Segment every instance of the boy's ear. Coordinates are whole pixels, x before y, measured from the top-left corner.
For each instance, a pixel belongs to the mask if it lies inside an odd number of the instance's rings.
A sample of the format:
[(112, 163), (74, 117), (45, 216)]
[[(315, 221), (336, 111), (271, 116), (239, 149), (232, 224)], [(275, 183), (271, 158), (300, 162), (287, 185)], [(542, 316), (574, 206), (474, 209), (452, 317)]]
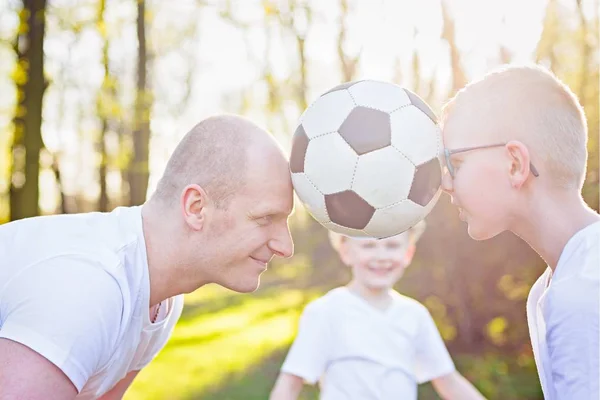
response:
[(512, 188), (520, 188), (525, 182), (531, 173), (530, 166), (530, 155), (527, 147), (521, 141), (509, 141), (505, 147), (510, 158), (509, 177)]
[(347, 245), (347, 243), (342, 242), (339, 244), (338, 253), (341, 260), (345, 265), (350, 266), (351, 264), (351, 258), (349, 252), (350, 251)]
[(416, 245), (415, 243), (411, 243), (407, 249), (404, 256), (404, 265), (407, 266), (411, 263), (416, 251)]

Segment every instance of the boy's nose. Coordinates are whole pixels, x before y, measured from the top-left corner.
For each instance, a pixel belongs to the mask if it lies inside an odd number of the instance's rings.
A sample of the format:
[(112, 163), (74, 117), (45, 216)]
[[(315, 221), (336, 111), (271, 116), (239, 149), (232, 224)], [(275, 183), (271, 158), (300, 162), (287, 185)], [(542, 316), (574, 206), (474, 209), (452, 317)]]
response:
[(453, 193), (453, 180), (448, 171), (445, 171), (442, 177), (442, 179), (441, 186), (442, 190), (449, 194)]

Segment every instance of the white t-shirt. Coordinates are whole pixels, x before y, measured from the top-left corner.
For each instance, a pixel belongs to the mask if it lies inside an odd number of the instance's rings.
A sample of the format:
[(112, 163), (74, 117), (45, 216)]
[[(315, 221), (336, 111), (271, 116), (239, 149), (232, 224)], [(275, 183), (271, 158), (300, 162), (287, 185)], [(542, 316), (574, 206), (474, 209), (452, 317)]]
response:
[(179, 296), (166, 300), (161, 306), (162, 313), (154, 324), (149, 321), (149, 277), (145, 243), (142, 230), (141, 207), (119, 208), (110, 213), (95, 213), (39, 217), (22, 220), (0, 226), (0, 337), (12, 340), (25, 345), (42, 355), (63, 371), (79, 392), (77, 399), (94, 399), (107, 392), (130, 371), (139, 370), (148, 364), (166, 343), (182, 311), (183, 297)]
[(562, 252), (553, 277), (550, 267), (545, 271), (531, 288), (527, 303), (527, 315), (531, 341), (545, 400), (595, 400), (600, 399), (599, 383), (600, 379), (600, 230), (600, 222), (596, 222), (576, 233), (568, 242)]
[(321, 400), (375, 399), (379, 400), (398, 399), (409, 400), (417, 398), (417, 384), (454, 372), (455, 367), (434, 322), (426, 308), (417, 301), (394, 292), (393, 303), (384, 311), (378, 310), (345, 287), (339, 287), (307, 305), (301, 317), (297, 336), (282, 367), (282, 371), (302, 378), (311, 385), (320, 379)]

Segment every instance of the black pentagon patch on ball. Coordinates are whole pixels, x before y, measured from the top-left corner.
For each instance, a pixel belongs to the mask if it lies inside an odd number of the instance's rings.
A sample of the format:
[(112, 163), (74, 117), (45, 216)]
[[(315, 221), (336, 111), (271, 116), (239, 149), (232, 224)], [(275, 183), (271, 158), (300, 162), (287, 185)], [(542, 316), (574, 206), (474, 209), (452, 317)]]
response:
[(435, 158), (417, 167), (414, 176), (410, 192), (409, 191), (408, 199), (422, 206), (426, 206), (430, 202), (441, 186), (441, 167), (438, 159)]
[(437, 117), (433, 111), (425, 101), (421, 99), (418, 95), (410, 91), (411, 90), (404, 89), (410, 100), (412, 105), (416, 107), (429, 117), (437, 125)]
[(290, 168), (291, 172), (296, 173), (304, 172), (304, 167), (305, 157), (307, 149), (309, 143), (309, 139), (302, 125), (300, 125), (296, 130), (292, 139), (292, 143), (290, 159)]
[(355, 107), (344, 121), (338, 130), (338, 132), (353, 149), (359, 155), (383, 148), (391, 145), (391, 130), (389, 113), (365, 107)]
[(357, 81), (352, 81), (344, 83), (334, 87), (328, 91), (322, 94), (321, 96), (323, 96), (329, 93), (342, 90), (345, 90), (349, 88), (355, 84), (362, 81), (363, 80), (359, 80)]
[(348, 190), (346, 191), (325, 195), (325, 201), (327, 212), (331, 221), (341, 226), (354, 229), (361, 230), (365, 228), (369, 222), (376, 209), (368, 203), (353, 191)]

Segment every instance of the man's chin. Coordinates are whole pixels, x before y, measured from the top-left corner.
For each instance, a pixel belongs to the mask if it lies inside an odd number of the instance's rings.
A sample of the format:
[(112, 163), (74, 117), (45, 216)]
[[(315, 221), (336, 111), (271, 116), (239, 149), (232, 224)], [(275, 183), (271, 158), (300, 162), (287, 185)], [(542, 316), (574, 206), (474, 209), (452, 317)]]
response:
[(259, 288), (260, 284), (260, 275), (253, 280), (249, 279), (242, 281), (223, 284), (221, 285), (228, 289), (240, 293), (251, 293), (255, 291)]

